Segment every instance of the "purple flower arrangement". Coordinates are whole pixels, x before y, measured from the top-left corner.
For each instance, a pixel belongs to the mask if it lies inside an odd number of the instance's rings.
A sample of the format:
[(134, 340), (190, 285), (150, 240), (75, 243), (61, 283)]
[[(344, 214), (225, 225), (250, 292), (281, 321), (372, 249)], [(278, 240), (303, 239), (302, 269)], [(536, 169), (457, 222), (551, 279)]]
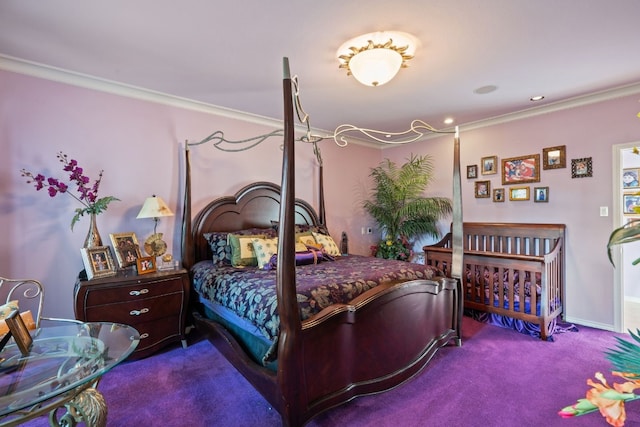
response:
[[(98, 198), (98, 192), (104, 171), (101, 170), (96, 180), (91, 184), (91, 179), (83, 174), (83, 168), (78, 166), (78, 162), (74, 159), (69, 159), (67, 155), (60, 151), (56, 156), (63, 165), (63, 171), (69, 172), (69, 186), (61, 180), (51, 177), (48, 178), (39, 173), (35, 175), (25, 169), (21, 170), (22, 176), (27, 178), (27, 183), (33, 183), (37, 191), (46, 188), (50, 197), (54, 197), (59, 194), (64, 193), (69, 195), (82, 204), (83, 208), (76, 208), (74, 217), (71, 222), (71, 230), (84, 214), (99, 214), (105, 211), (111, 201), (120, 201), (116, 197), (109, 196)], [(74, 185), (76, 186), (75, 190), (77, 194), (70, 191), (69, 187)]]

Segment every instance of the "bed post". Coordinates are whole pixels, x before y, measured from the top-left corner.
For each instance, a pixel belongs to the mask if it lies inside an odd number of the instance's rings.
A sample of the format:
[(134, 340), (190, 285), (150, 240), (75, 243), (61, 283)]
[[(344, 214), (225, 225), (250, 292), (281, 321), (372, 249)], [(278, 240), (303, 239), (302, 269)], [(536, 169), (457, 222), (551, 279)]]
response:
[(194, 252), (193, 237), (191, 228), (191, 179), (190, 154), (188, 141), (185, 141), (185, 179), (183, 201), (182, 241), (182, 264), (188, 271), (194, 263)]
[(461, 279), (462, 279), (463, 261), (463, 233), (462, 210), (461, 182), (460, 161), (460, 143), (458, 127), (456, 125), (454, 140), (453, 173), (453, 205), (452, 238), (452, 257), (450, 275), (457, 283), (457, 306), (455, 311), (457, 314), (455, 321), (457, 333), (457, 344), (461, 346), (461, 339), (462, 335), (461, 331), (463, 308), (463, 299)]
[(283, 399), (283, 407), (281, 413), (285, 425), (303, 425), (302, 414), (307, 406), (305, 381), (303, 371), (301, 344), (301, 321), (296, 293), (295, 250), (294, 228), (295, 218), (294, 204), (295, 200), (295, 178), (293, 105), (291, 81), (288, 58), (284, 57), (283, 61), (284, 125), (284, 146), (281, 191), (280, 220), (279, 234), (277, 262), (276, 285), (278, 302), (277, 306), (280, 319), (280, 328), (278, 346), (278, 383)]

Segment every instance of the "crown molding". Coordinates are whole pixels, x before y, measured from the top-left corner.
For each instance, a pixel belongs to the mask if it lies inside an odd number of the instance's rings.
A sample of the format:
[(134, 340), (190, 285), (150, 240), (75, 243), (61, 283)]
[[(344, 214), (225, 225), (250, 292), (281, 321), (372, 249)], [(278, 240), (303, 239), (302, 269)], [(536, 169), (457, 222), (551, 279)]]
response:
[[(277, 129), (282, 128), (282, 121), (276, 119), (218, 106), (194, 100), (97, 77), (0, 54), (0, 69), (21, 74), (131, 98), (219, 116), (265, 126)], [(568, 99), (473, 122), (457, 125), (462, 130), (473, 130), (578, 107), (623, 97), (640, 93), (640, 82), (628, 85)], [(349, 141), (359, 145), (381, 148), (391, 148), (397, 145), (388, 146), (361, 139), (353, 138)], [(334, 132), (313, 128), (312, 133), (320, 135), (330, 135)], [(442, 134), (432, 134), (424, 137), (421, 141), (436, 138)], [(297, 125), (296, 130), (306, 132), (306, 126)]]

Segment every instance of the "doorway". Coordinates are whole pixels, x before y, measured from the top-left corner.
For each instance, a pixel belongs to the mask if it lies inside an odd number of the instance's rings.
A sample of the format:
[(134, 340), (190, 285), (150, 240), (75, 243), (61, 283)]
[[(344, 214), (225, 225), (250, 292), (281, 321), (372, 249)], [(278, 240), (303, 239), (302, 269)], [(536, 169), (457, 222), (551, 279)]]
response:
[[(640, 258), (640, 241), (618, 246), (612, 253), (615, 265), (614, 274), (614, 302), (615, 330), (621, 332), (640, 329), (640, 265), (632, 265), (633, 261)], [(623, 225), (631, 219), (640, 219), (640, 215), (633, 214), (633, 206), (640, 203), (640, 154), (634, 153), (634, 149), (640, 146), (640, 142), (614, 145), (613, 150), (614, 192), (612, 213), (613, 217), (613, 227), (617, 228)]]

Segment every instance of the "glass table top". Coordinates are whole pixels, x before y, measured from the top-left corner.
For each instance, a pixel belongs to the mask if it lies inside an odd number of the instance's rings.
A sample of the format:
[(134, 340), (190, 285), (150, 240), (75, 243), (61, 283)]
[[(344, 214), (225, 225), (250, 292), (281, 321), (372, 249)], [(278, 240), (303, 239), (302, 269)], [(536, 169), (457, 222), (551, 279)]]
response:
[(136, 329), (126, 325), (102, 322), (91, 323), (63, 323), (59, 326), (45, 327), (32, 331), (33, 343), (29, 356), (23, 356), (15, 344), (9, 344), (0, 353), (0, 417), (34, 405), (96, 380), (131, 354), (139, 343), (139, 335)]

